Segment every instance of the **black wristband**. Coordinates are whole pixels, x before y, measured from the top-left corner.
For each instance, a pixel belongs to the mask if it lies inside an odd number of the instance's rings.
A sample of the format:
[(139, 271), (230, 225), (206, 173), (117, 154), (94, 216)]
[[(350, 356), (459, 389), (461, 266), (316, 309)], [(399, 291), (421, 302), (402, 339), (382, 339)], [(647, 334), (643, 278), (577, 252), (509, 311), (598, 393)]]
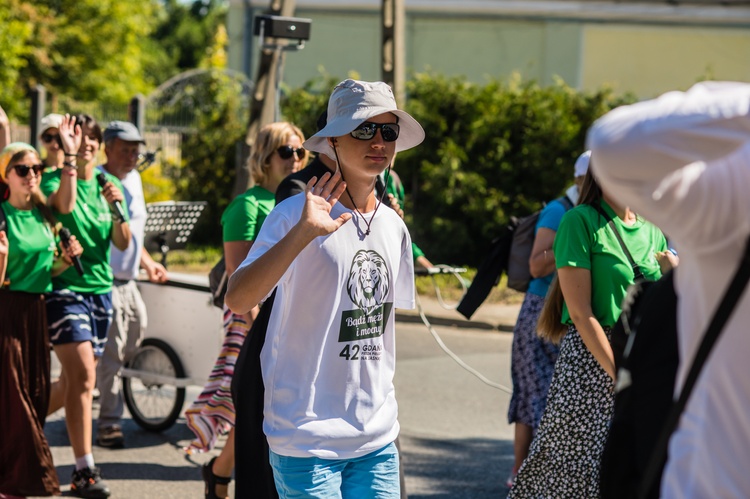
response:
[(77, 157), (77, 154), (70, 153), (64, 152), (64, 156), (67, 157)]
[(63, 166), (66, 166), (77, 170), (78, 168), (78, 166), (69, 162), (63, 162)]

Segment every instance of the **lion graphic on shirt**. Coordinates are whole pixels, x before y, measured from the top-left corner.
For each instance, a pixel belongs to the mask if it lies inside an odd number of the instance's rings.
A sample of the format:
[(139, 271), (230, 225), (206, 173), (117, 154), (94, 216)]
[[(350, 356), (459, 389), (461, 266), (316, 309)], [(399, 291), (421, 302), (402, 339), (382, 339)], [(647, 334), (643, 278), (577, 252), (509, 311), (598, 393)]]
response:
[(374, 251), (360, 250), (355, 254), (347, 283), (347, 291), (352, 301), (362, 310), (368, 314), (383, 303), (390, 287), (390, 276), (384, 260), (379, 254)]

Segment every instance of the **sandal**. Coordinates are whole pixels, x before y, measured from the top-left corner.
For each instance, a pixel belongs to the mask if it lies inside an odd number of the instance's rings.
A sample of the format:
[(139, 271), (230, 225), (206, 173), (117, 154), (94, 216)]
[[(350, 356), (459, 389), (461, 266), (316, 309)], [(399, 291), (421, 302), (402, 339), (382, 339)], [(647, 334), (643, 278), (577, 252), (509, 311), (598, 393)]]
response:
[(213, 457), (210, 461), (202, 466), (201, 471), (203, 480), (205, 484), (204, 492), (205, 496), (205, 499), (225, 499), (216, 495), (216, 485), (228, 485), (231, 481), (231, 476), (227, 477), (218, 476), (213, 473), (213, 464), (217, 457)]

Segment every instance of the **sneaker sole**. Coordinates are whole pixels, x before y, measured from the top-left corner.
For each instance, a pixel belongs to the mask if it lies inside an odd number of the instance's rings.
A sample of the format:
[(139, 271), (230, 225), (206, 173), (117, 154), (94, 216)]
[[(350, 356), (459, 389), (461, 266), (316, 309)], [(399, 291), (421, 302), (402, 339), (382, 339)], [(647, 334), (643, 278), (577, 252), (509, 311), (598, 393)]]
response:
[(70, 491), (72, 496), (81, 498), (86, 499), (106, 499), (110, 497), (111, 493), (110, 491), (105, 492), (83, 493), (71, 487)]
[(97, 446), (104, 448), (113, 449), (123, 449), (125, 446), (124, 442), (101, 442), (97, 441)]

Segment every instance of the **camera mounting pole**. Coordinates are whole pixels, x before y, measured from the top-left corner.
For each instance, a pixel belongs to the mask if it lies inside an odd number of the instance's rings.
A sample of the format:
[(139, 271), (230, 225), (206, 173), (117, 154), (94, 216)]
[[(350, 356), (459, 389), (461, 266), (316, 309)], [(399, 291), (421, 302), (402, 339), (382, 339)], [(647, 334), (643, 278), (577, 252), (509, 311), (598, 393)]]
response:
[[(254, 31), (259, 37), (259, 42), (262, 49), (275, 51), (277, 63), (275, 69), (274, 87), (275, 91), (274, 121), (280, 121), (280, 82), (282, 78), (282, 53), (288, 51), (298, 51), (304, 48), (306, 40), (310, 39), (311, 19), (269, 15), (256, 16)], [(266, 37), (271, 38), (271, 42), (266, 42)]]

